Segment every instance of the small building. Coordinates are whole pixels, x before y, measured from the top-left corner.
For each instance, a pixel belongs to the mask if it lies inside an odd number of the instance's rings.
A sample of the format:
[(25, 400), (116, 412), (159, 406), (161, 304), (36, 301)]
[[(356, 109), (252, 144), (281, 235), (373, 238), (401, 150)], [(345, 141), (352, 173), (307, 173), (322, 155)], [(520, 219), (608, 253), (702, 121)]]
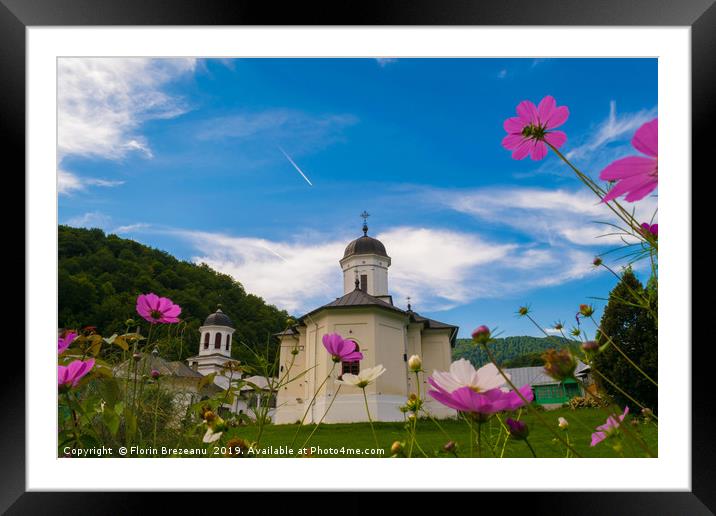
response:
[(275, 395), (271, 390), (272, 382), (261, 376), (252, 376), (245, 379), (240, 372), (236, 372), (233, 376), (227, 372), (226, 365), (233, 361), (231, 354), (232, 339), (235, 331), (234, 323), (228, 315), (222, 311), (220, 304), (214, 313), (207, 316), (203, 324), (199, 329), (199, 353), (186, 359), (188, 366), (200, 377), (215, 373), (214, 386), (219, 390), (227, 390), (232, 382), (235, 386), (238, 380), (245, 380), (253, 385), (243, 385), (239, 390), (239, 395), (234, 396), (233, 403), (224, 405), (221, 409), (235, 413), (245, 413), (249, 414), (258, 407), (269, 405), (268, 417), (272, 417), (276, 404)]
[(547, 374), (542, 366), (511, 368), (505, 369), (505, 373), (509, 374), (512, 383), (519, 388), (528, 383), (532, 388), (535, 402), (549, 409), (558, 408), (576, 396), (584, 396), (585, 393), (581, 383), (590, 384), (590, 367), (579, 360), (578, 363), (574, 374), (583, 382), (578, 382), (573, 379), (569, 379), (562, 382), (558, 382)]
[(203, 375), (193, 370), (180, 361), (168, 361), (154, 354), (141, 353), (138, 360), (131, 358), (117, 365), (113, 370), (115, 378), (124, 378), (132, 380), (136, 374), (137, 379), (150, 375), (152, 370), (159, 371), (161, 386), (174, 393), (175, 413), (179, 419), (190, 405), (213, 396), (222, 390), (214, 384), (200, 385)]

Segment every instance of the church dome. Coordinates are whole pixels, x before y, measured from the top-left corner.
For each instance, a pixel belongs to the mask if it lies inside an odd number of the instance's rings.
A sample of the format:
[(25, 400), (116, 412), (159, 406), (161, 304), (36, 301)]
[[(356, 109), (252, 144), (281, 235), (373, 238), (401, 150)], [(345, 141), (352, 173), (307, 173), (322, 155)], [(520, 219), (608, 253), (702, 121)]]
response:
[(354, 255), (367, 254), (373, 254), (388, 257), (384, 244), (377, 239), (364, 235), (350, 242), (345, 249), (344, 258)]
[(234, 328), (234, 326), (230, 318), (218, 307), (216, 311), (207, 317), (204, 322), (204, 326), (224, 326)]

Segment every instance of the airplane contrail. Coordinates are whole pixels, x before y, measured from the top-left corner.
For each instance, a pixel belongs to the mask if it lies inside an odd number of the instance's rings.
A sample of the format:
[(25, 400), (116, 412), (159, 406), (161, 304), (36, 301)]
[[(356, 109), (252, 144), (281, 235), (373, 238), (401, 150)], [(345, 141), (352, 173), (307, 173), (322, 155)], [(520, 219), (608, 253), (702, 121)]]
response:
[(284, 150), (284, 149), (279, 146), (279, 149), (293, 166), (301, 175), (306, 181), (310, 186), (313, 186), (312, 182), (309, 179), (300, 168)]

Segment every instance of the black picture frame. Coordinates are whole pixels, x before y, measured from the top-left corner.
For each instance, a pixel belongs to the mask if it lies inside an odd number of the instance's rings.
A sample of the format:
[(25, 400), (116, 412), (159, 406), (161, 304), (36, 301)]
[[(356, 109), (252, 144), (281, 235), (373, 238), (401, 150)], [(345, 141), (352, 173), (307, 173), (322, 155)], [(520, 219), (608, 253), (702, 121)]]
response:
[[(429, 25), (686, 26), (691, 27), (692, 115), (692, 163), (704, 162), (710, 149), (715, 99), (713, 91), (716, 57), (716, 0), (473, 0), (413, 0), (405, 3), (399, 0), (297, 3), (248, 0), (123, 0), (0, 0), (0, 60), (2, 71), (0, 106), (3, 157), (19, 170), (25, 170), (25, 29), (32, 26), (193, 25)], [(692, 360), (692, 488), (691, 492), (519, 493), (509, 494), (509, 509), (552, 514), (711, 514), (716, 511), (715, 466), (716, 447), (710, 417), (716, 407), (707, 385), (711, 360)], [(183, 510), (206, 510), (209, 498), (199, 494), (163, 493), (148, 501), (145, 496), (122, 493), (28, 493), (25, 488), (25, 454), (27, 445), (23, 422), (25, 418), (25, 356), (14, 356), (15, 367), (2, 369), (0, 395), (3, 423), (0, 427), (0, 509), (10, 514), (119, 514), (155, 512), (151, 504), (182, 504)], [(504, 505), (504, 494), (481, 493), (475, 507), (487, 508), (489, 503)], [(710, 347), (711, 340), (697, 338), (706, 331), (694, 326), (693, 341)], [(403, 510), (427, 495), (412, 495), (401, 502)], [(258, 502), (281, 508), (280, 498), (265, 498)], [(688, 349), (690, 342), (673, 343)], [(31, 324), (30, 314), (25, 313), (25, 324)], [(15, 190), (24, 192), (24, 180)], [(694, 271), (700, 263), (692, 259)], [(704, 262), (702, 270), (710, 270)]]

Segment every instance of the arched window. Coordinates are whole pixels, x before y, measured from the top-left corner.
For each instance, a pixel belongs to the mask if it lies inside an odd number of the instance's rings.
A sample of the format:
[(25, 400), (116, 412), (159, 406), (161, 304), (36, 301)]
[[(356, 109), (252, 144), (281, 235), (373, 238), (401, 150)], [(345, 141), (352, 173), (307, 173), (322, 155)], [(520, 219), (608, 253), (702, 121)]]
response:
[(214, 348), (217, 349), (221, 349), (221, 333), (219, 332), (217, 332), (215, 336), (215, 341)]
[[(342, 361), (342, 371), (341, 375), (347, 373), (357, 375), (360, 370), (360, 361)], [(355, 351), (360, 351), (359, 345), (354, 342), (355, 346)]]
[(210, 340), (210, 336), (209, 332), (206, 332), (204, 336), (204, 349), (208, 349)]
[(232, 335), (228, 334), (226, 340), (226, 348), (224, 348), (228, 351), (230, 350), (231, 340), (231, 336)]

